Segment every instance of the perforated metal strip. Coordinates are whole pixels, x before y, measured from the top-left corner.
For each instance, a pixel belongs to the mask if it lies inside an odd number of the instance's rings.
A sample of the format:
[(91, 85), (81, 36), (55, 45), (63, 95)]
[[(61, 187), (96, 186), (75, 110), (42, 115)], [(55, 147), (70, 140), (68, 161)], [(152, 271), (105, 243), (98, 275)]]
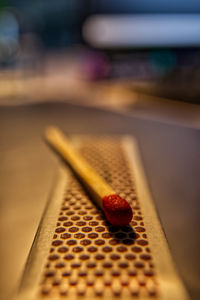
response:
[[(60, 186), (58, 191), (60, 199), (54, 207), (57, 212), (57, 220), (52, 221), (51, 229), (48, 234), (51, 235), (51, 241), (47, 238), (43, 253), (38, 259), (37, 252), (42, 245), (41, 241), (42, 224), (37, 243), (35, 263), (40, 262), (39, 270), (33, 273), (34, 258), (31, 256), (31, 263), (24, 277), (24, 284), (22, 284), (21, 295), (31, 295), (33, 299), (59, 299), (65, 297), (69, 299), (84, 298), (96, 298), (110, 299), (120, 297), (124, 299), (131, 299), (137, 296), (140, 299), (187, 299), (186, 293), (175, 271), (168, 252), (155, 211), (148, 194), (144, 179), (140, 180), (141, 174), (134, 144), (127, 138), (121, 140), (114, 138), (85, 137), (80, 148), (81, 153), (94, 168), (116, 191), (122, 197), (128, 200), (133, 208), (134, 216), (130, 225), (120, 228), (113, 226), (107, 222), (102, 212), (93, 203), (78, 180), (70, 173)], [(34, 273), (37, 278), (32, 285), (30, 281), (26, 282)], [(162, 262), (161, 252), (157, 258), (158, 253), (164, 246), (163, 258), (168, 261)], [(150, 217), (156, 218), (156, 222), (150, 222)], [(158, 236), (159, 240), (155, 241)]]

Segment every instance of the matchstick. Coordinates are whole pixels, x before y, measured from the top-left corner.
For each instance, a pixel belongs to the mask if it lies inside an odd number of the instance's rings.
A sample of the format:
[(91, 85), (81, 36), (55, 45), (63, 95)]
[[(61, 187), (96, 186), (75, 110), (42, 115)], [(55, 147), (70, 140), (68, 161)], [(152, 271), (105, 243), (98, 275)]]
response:
[(46, 129), (45, 136), (47, 141), (64, 158), (81, 180), (91, 194), (92, 198), (95, 202), (104, 212), (106, 217), (111, 224), (118, 226), (123, 226), (129, 224), (131, 220), (133, 215), (132, 210), (128, 202), (124, 199), (117, 195), (115, 191), (104, 181), (89, 164), (72, 145), (67, 138), (63, 135), (61, 131), (54, 127), (49, 127)]

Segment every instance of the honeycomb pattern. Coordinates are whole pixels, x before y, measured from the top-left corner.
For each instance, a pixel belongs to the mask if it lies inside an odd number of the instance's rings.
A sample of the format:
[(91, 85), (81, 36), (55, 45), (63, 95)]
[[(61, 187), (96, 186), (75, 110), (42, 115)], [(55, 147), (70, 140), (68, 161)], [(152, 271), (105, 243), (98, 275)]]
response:
[(158, 282), (149, 244), (139, 200), (137, 197), (133, 178), (130, 172), (127, 161), (119, 140), (107, 138), (89, 138), (84, 140), (84, 145), (81, 149), (81, 153), (94, 168), (115, 190), (121, 196), (128, 200), (133, 208), (134, 216), (130, 225), (120, 228), (114, 226), (108, 223), (103, 214), (91, 201), (83, 188), (75, 177), (71, 175), (70, 182), (65, 193), (56, 226), (55, 231), (47, 260), (40, 284), (39, 294), (43, 297), (61, 297), (65, 296), (74, 298), (78, 296), (93, 298), (97, 296), (103, 298), (111, 298), (120, 297), (131, 298), (135, 296), (148, 298), (157, 297), (159, 291)]

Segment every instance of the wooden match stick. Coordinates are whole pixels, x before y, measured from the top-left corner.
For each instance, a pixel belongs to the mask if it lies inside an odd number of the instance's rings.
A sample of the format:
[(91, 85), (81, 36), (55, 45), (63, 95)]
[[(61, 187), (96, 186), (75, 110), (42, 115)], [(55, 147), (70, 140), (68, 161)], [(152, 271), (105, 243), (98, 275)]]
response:
[(105, 182), (79, 153), (62, 133), (61, 131), (54, 127), (49, 127), (46, 129), (45, 136), (47, 141), (51, 145), (57, 150), (67, 162), (78, 176), (89, 191), (92, 195), (95, 202), (104, 212), (106, 217), (111, 224), (119, 226), (123, 226), (129, 224), (131, 220), (133, 215), (132, 210), (128, 202), (124, 199), (117, 195), (115, 191)]

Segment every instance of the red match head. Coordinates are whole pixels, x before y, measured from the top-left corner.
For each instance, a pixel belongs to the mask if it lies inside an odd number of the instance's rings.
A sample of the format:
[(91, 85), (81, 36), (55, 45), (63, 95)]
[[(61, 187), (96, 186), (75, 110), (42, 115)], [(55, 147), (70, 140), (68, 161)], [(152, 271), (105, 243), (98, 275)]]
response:
[(103, 204), (104, 212), (109, 222), (114, 225), (119, 226), (124, 226), (128, 224), (129, 224), (132, 219), (133, 213), (131, 208), (128, 202), (124, 199), (119, 196), (120, 195), (115, 194), (113, 195), (111, 195), (103, 197), (102, 202), (103, 200)]

